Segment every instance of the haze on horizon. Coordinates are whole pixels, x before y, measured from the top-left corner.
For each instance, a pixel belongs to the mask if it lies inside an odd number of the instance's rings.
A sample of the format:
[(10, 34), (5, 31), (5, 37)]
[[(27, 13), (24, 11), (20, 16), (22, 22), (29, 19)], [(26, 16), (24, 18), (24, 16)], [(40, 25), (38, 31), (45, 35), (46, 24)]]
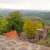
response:
[(0, 8), (3, 9), (17, 9), (18, 10), (23, 9), (36, 10), (46, 10), (50, 11), (50, 0), (0, 0)]

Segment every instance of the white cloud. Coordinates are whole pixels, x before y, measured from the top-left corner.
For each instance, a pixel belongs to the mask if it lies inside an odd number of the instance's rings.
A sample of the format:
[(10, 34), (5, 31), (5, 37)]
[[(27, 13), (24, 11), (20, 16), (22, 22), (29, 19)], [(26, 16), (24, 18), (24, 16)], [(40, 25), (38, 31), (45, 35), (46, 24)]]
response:
[(10, 0), (12, 1), (8, 0), (7, 1), (5, 0), (5, 2), (2, 1), (0, 4), (0, 8), (4, 8), (11, 9), (26, 9), (39, 10), (50, 10), (50, 0)]

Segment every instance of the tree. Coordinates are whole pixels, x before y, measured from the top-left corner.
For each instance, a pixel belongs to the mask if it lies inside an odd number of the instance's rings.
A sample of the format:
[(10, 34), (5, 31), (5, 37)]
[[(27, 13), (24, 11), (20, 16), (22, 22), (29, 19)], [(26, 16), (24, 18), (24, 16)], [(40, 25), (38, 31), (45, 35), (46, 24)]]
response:
[(0, 33), (2, 33), (3, 35), (3, 33), (8, 31), (7, 27), (8, 23), (8, 22), (5, 18), (1, 17), (3, 18), (0, 18)]
[(9, 26), (11, 29), (11, 25), (15, 25), (16, 27), (17, 32), (22, 32), (22, 26), (23, 24), (22, 19), (22, 15), (19, 11), (16, 11), (9, 13)]
[(28, 38), (32, 38), (36, 35), (37, 31), (36, 30), (44, 27), (43, 22), (39, 20), (35, 20), (27, 19), (28, 20), (24, 20), (24, 24), (23, 29), (25, 33), (25, 34)]

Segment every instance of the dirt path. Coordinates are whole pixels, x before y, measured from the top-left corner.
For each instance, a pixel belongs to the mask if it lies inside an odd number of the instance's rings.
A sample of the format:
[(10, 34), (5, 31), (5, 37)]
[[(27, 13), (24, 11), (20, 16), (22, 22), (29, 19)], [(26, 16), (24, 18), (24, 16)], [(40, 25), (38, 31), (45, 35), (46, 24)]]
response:
[(6, 40), (4, 36), (0, 36), (0, 50), (50, 50), (50, 48), (48, 47), (41, 46), (36, 44), (33, 44), (25, 41), (17, 40)]

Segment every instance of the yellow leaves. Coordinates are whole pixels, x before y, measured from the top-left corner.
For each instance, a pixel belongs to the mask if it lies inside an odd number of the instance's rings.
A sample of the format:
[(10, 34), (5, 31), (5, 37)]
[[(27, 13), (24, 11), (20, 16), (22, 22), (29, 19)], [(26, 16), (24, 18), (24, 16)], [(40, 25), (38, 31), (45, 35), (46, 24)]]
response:
[(37, 21), (33, 24), (36, 29), (44, 27), (43, 26), (41, 22), (41, 21)]
[(42, 23), (39, 21), (33, 21), (29, 20), (24, 23), (24, 27), (26, 27), (28, 29), (32, 29), (32, 28), (36, 29), (41, 28), (43, 27)]
[(1, 19), (0, 22), (0, 26), (6, 26), (4, 25), (8, 24), (8, 20), (7, 22), (6, 19)]
[(28, 21), (24, 22), (24, 29), (28, 28), (26, 29), (32, 29), (32, 23), (29, 19)]
[(36, 29), (43, 28), (43, 26), (42, 21), (34, 21), (30, 20), (26, 20), (25, 19), (23, 28), (26, 33), (28, 37), (31, 37), (35, 35), (36, 33)]

